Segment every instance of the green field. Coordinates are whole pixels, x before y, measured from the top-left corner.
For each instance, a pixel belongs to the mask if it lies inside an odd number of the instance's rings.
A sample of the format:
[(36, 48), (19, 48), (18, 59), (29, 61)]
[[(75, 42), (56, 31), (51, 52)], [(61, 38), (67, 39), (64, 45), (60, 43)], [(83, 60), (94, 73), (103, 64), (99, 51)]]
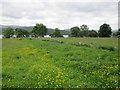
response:
[(2, 87), (2, 40), (0, 38), (0, 90)]
[[(2, 87), (5, 88), (117, 88), (118, 86), (118, 76), (120, 73), (118, 73), (118, 39), (116, 38), (54, 38), (56, 40), (47, 39), (45, 38), (34, 38), (31, 40), (27, 38), (23, 38), (22, 40), (16, 39), (3, 39), (2, 42), (2, 78), (3, 76)], [(87, 44), (82, 46), (77, 45), (78, 43), (79, 42)], [(63, 41), (63, 43), (57, 42), (54, 40)]]

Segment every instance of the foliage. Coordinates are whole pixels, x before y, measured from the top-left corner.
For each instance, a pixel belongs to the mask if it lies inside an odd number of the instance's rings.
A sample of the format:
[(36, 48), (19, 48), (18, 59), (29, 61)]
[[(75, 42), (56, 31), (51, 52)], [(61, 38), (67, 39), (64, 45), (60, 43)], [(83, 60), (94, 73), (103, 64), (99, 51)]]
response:
[(82, 31), (82, 36), (87, 37), (88, 37), (88, 33), (89, 27), (86, 25), (84, 24), (80, 26), (80, 30)]
[(88, 31), (89, 29), (90, 28), (86, 25), (84, 24), (80, 26), (80, 29), (84, 31)]
[(15, 31), (16, 37), (29, 37), (29, 33), (30, 34), (27, 30), (19, 28), (16, 28)]
[(109, 24), (103, 24), (102, 26), (101, 24), (99, 31), (98, 32), (100, 37), (110, 37), (110, 36), (112, 32), (111, 30), (112, 30)]
[(49, 35), (52, 37), (63, 37), (59, 29), (57, 28), (55, 28), (55, 31), (51, 34)]
[(75, 26), (76, 27), (72, 27), (70, 30), (71, 32), (70, 36), (73, 37), (79, 37), (80, 30), (79, 27)]
[(120, 36), (120, 32), (114, 32), (113, 35), (113, 37), (119, 37)]
[(47, 34), (47, 29), (45, 25), (41, 24), (36, 24), (36, 26), (34, 26), (32, 30), (32, 34), (36, 37), (40, 36), (43, 37), (45, 37), (43, 36)]
[(3, 30), (3, 34), (5, 38), (9, 38), (13, 36), (14, 34), (14, 30), (10, 27), (7, 28)]
[(84, 37), (84, 31), (80, 31), (79, 34), (80, 37)]
[(118, 31), (113, 33), (112, 37), (113, 36), (116, 37), (120, 37), (120, 29), (118, 29)]
[(120, 33), (120, 28), (118, 30)]
[(29, 37), (30, 33), (30, 32), (24, 29), (23, 28), (23, 33), (25, 37)]
[(88, 35), (89, 33), (89, 37), (98, 37), (98, 33), (94, 30), (89, 30)]

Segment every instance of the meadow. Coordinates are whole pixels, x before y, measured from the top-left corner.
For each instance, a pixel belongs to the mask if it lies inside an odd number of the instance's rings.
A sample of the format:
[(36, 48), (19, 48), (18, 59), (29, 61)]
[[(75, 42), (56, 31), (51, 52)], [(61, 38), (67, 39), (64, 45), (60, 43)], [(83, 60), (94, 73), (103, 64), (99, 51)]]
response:
[[(118, 88), (118, 76), (120, 72), (118, 72), (118, 38), (31, 38), (33, 39), (25, 38), (20, 39), (14, 38), (16, 39), (3, 39), (2, 42), (2, 87), (5, 88)], [(83, 43), (82, 45), (79, 43)]]
[(2, 40), (0, 38), (0, 89), (2, 89)]

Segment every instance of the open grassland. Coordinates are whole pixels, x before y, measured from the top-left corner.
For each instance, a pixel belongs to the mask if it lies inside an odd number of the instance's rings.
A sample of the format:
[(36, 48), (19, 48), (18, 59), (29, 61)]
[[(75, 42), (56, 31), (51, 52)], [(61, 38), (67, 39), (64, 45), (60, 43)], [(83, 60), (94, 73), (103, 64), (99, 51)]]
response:
[[(3, 79), (2, 86), (4, 88), (117, 88), (118, 86), (118, 76), (120, 73), (118, 73), (118, 39), (116, 38), (54, 38), (54, 40), (42, 38), (38, 38), (38, 39), (35, 38), (31, 40), (27, 38), (25, 38), (21, 40), (17, 39), (3, 39), (2, 42), (2, 75)], [(82, 45), (84, 46), (76, 45), (79, 42), (84, 43), (92, 45), (93, 46)], [(110, 49), (106, 48), (98, 48), (101, 47), (111, 47)], [(63, 41), (62, 43), (55, 40)]]

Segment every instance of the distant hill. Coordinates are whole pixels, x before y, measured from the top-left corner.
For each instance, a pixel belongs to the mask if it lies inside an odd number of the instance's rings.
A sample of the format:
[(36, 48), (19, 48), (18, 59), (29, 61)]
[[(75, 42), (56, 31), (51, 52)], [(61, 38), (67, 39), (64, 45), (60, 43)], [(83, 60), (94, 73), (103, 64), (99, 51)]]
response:
[[(0, 25), (0, 34), (2, 34), (2, 30), (6, 29), (4, 28), (12, 27), (14, 29), (18, 28), (25, 29), (31, 31), (33, 27), (34, 26), (25, 26), (11, 25)], [(68, 35), (70, 33), (70, 29), (63, 29), (65, 30), (61, 30), (61, 33), (64, 35)], [(50, 33), (54, 32), (54, 29), (50, 28), (48, 28), (48, 30), (47, 34), (52, 34)], [(113, 33), (118, 31), (116, 30), (112, 30)], [(98, 30), (94, 30), (97, 31), (98, 33)]]
[(25, 29), (28, 30), (32, 30), (33, 26), (23, 26), (11, 25), (0, 25), (0, 31), (5, 29), (6, 28), (11, 27), (15, 30), (17, 28)]
[[(15, 30), (17, 28), (25, 29), (31, 31), (33, 27), (34, 26), (23, 26), (11, 25), (0, 25), (0, 34), (2, 34), (2, 30), (4, 30), (6, 28), (11, 27)], [(66, 30), (61, 30), (61, 33), (64, 35), (68, 35), (70, 31), (69, 29), (64, 29)], [(48, 28), (48, 33), (46, 34), (50, 34), (55, 31), (53, 30), (55, 29), (49, 28)]]

